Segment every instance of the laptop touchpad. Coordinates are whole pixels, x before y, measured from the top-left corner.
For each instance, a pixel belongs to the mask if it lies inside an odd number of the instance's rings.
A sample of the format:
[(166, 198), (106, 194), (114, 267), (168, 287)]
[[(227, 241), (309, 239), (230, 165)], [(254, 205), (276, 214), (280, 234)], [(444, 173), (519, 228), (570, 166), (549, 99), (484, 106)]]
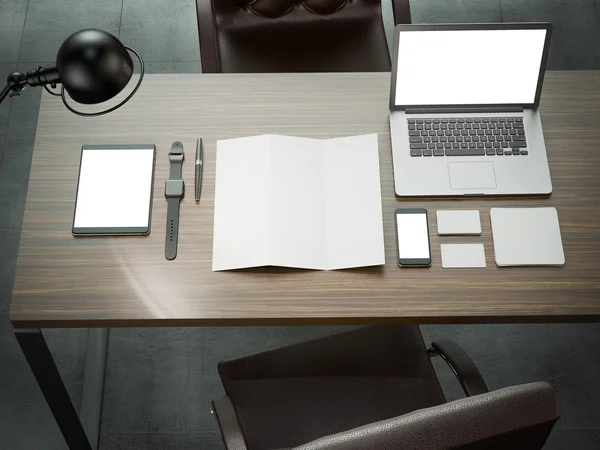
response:
[(450, 185), (452, 189), (461, 190), (494, 189), (497, 187), (495, 178), (494, 163), (490, 161), (486, 162), (454, 162), (448, 163), (448, 167), (450, 180)]

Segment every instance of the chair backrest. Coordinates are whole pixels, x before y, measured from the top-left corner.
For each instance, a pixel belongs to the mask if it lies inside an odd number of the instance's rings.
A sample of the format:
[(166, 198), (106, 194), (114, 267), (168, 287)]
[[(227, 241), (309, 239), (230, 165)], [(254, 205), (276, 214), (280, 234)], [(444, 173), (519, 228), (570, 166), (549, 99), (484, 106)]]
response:
[(558, 399), (554, 388), (547, 381), (510, 387), (425, 409), (419, 410), (391, 419), (374, 423), (333, 435), (327, 436), (297, 447), (293, 450), (359, 450), (376, 449), (429, 450), (541, 450), (559, 415)]
[[(385, 38), (381, 12), (381, 0), (197, 0), (197, 8), (203, 72), (321, 72), (344, 71), (390, 71), (391, 64)], [(409, 0), (394, 0), (395, 23), (410, 23)]]
[(377, 325), (357, 328), (296, 343), (278, 347), (226, 361), (221, 361), (218, 365), (218, 370), (226, 392), (230, 395), (229, 386), (235, 381), (250, 380), (307, 377), (385, 377), (410, 376), (415, 378), (426, 375), (437, 380), (436, 375), (427, 352), (419, 327), (415, 325)]

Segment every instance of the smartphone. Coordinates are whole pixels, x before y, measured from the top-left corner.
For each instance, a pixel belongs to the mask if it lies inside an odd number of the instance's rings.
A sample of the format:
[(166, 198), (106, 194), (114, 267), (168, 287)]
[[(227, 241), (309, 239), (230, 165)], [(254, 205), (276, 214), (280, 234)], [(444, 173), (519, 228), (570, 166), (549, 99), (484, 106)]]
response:
[(401, 266), (431, 266), (431, 258), (427, 210), (423, 208), (400, 208), (395, 211), (396, 230), (398, 250), (398, 264)]

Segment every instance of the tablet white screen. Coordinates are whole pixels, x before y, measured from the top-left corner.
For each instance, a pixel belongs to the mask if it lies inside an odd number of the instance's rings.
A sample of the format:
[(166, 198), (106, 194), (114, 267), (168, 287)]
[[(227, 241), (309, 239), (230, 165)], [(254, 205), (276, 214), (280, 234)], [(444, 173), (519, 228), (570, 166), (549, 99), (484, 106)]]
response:
[(507, 29), (503, 30), (477, 30), (399, 31), (395, 105), (474, 105), (497, 104), (534, 104), (547, 30), (543, 29)]
[(154, 149), (149, 147), (145, 149), (84, 149), (82, 154), (74, 222), (74, 228), (123, 228), (148, 227), (151, 202), (151, 192), (153, 173)]

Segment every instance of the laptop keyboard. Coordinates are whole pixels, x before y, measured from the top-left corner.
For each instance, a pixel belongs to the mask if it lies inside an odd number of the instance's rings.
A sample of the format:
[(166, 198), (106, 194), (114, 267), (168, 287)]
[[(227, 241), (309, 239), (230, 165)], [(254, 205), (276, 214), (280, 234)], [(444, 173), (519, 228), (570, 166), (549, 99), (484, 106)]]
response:
[(408, 125), (411, 157), (467, 156), (528, 156), (526, 136), (522, 117), (480, 118), (469, 117), (471, 118), (453, 118), (407, 119)]

